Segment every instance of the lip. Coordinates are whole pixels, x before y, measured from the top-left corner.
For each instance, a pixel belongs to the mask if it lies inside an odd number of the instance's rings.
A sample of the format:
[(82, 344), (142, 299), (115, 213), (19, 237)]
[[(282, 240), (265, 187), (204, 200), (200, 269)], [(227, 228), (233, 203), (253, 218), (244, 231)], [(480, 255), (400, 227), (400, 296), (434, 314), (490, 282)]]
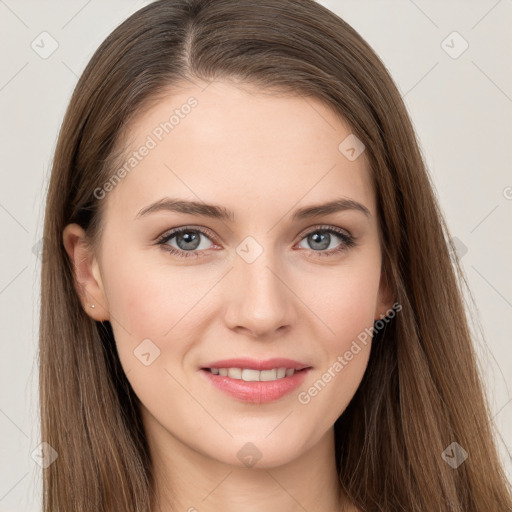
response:
[(213, 362), (201, 366), (201, 369), (222, 368), (241, 368), (259, 370), (267, 370), (284, 367), (288, 369), (302, 370), (311, 367), (310, 365), (286, 358), (273, 358), (265, 360), (258, 360), (247, 358), (235, 358), (233, 359), (226, 359)]
[[(252, 381), (250, 382), (219, 375), (215, 375), (206, 369), (201, 367), (200, 372), (211, 384), (221, 391), (234, 398), (244, 402), (259, 404), (275, 401), (289, 394), (303, 383), (306, 376), (311, 370), (310, 366), (294, 373), (294, 375), (273, 381)], [(276, 360), (270, 360), (274, 365)], [(241, 367), (239, 366), (227, 366), (230, 367)], [(265, 364), (270, 364), (268, 360)], [(246, 365), (242, 367), (248, 368)], [(219, 362), (224, 363), (224, 361)]]

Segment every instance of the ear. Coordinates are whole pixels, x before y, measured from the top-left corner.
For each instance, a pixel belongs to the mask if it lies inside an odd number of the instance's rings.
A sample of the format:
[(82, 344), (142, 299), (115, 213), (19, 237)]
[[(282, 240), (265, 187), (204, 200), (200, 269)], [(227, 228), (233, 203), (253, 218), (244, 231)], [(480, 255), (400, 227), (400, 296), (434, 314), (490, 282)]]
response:
[(382, 268), (378, 295), (375, 312), (375, 321), (384, 318), (392, 308), (395, 302), (395, 293), (393, 288), (390, 283), (389, 273), (383, 264)]
[(94, 255), (92, 249), (87, 242), (85, 232), (82, 227), (77, 224), (68, 224), (63, 231), (63, 244), (72, 264), (74, 274), (75, 286), (83, 307), (87, 314), (96, 321), (102, 321), (109, 320), (109, 316), (108, 307), (97, 259)]

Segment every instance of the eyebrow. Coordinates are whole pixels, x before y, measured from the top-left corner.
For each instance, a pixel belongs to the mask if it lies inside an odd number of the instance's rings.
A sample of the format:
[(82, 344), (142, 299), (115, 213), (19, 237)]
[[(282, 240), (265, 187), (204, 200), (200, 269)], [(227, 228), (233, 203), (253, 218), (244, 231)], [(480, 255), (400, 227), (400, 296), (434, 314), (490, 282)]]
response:
[[(156, 212), (167, 211), (208, 217), (225, 221), (233, 222), (235, 217), (234, 213), (222, 206), (203, 203), (204, 202), (191, 201), (165, 197), (140, 210), (136, 215), (135, 220)], [(314, 205), (301, 208), (295, 211), (291, 219), (295, 221), (317, 216), (326, 215), (340, 211), (353, 210), (361, 212), (368, 217), (372, 216), (369, 209), (360, 203), (351, 199), (341, 198), (324, 204)]]

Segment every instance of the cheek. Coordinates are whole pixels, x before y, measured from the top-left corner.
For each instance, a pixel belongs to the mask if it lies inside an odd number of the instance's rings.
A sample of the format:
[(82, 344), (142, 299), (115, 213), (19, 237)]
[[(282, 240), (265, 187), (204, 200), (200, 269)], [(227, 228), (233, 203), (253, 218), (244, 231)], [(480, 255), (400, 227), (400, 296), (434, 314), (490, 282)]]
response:
[(151, 409), (157, 411), (169, 408), (168, 397), (164, 391), (172, 384), (172, 378), (166, 370), (174, 375), (173, 362), (179, 364), (188, 349), (187, 344), (181, 341), (187, 337), (178, 337), (180, 329), (187, 319), (186, 313), (191, 308), (180, 289), (185, 284), (178, 271), (171, 275), (168, 268), (166, 274), (158, 268), (134, 271), (134, 269), (144, 269), (144, 261), (139, 266), (129, 265), (117, 265), (110, 275), (109, 288), (109, 304), (111, 312), (111, 323), (119, 358), (125, 374), (135, 392), (144, 404), (151, 404)]
[[(380, 262), (377, 252), (359, 260), (352, 265), (339, 266), (336, 270), (336, 275), (315, 284), (319, 285), (323, 283), (323, 288), (313, 287), (313, 283), (304, 283), (304, 290), (317, 290), (313, 296), (315, 301), (311, 308), (322, 321), (322, 330), (317, 332), (318, 339), (322, 340), (324, 355), (321, 366), (298, 398), (299, 402), (321, 422), (320, 429), (333, 423), (345, 409), (357, 390), (366, 369), (371, 349), (372, 331), (375, 315), (375, 309), (378, 297), (380, 276)], [(321, 288), (323, 293), (318, 293)]]
[(140, 255), (124, 258), (122, 262), (111, 262), (106, 289), (109, 307), (113, 323), (118, 325), (118, 330), (124, 331), (123, 337), (129, 334), (134, 340), (141, 338), (160, 338), (171, 330), (177, 322), (187, 314), (207, 290), (207, 283), (197, 282), (190, 269), (176, 267), (172, 268), (160, 262), (148, 263), (155, 258), (141, 252)]
[(164, 369), (172, 372), (187, 362), (186, 356), (198, 338), (197, 331), (205, 322), (205, 317), (212, 318), (212, 312), (207, 296), (219, 278), (218, 271), (203, 272), (198, 278), (198, 268), (180, 266), (172, 267), (166, 263), (164, 258), (152, 265), (148, 264), (149, 256), (142, 254), (138, 257), (126, 255), (122, 262), (111, 261), (105, 288), (107, 292), (112, 327), (120, 361), (134, 388), (144, 393), (150, 388), (155, 389), (161, 388), (160, 378), (169, 378)]
[(296, 397), (305, 414), (316, 424), (317, 431), (323, 431), (331, 426), (346, 408), (356, 392), (364, 375), (370, 355), (373, 325), (380, 273), (369, 269), (363, 273), (354, 269), (344, 272), (343, 276), (331, 283), (321, 301), (317, 293), (317, 309), (312, 308), (318, 315), (329, 330), (322, 327), (322, 334), (317, 330), (323, 353), (322, 363), (307, 384)]
[(125, 372), (130, 380), (142, 378), (147, 384), (153, 373), (151, 369), (161, 366), (163, 352), (162, 335), (170, 330), (184, 313), (181, 303), (182, 294), (176, 292), (180, 287), (180, 283), (166, 277), (160, 268), (148, 268), (148, 256), (141, 252), (140, 255), (125, 253), (122, 259), (105, 258), (105, 291), (108, 302), (110, 318), (119, 357)]
[(304, 290), (316, 290), (314, 294), (309, 293), (311, 308), (318, 316), (327, 329), (323, 339), (327, 340), (329, 350), (341, 350), (367, 328), (371, 327), (374, 322), (376, 305), (378, 299), (380, 276), (380, 261), (372, 259), (366, 264), (345, 265), (336, 270), (336, 275), (327, 276), (320, 281), (302, 284)]
[(168, 330), (172, 325), (173, 316), (171, 312), (175, 310), (170, 291), (164, 287), (163, 278), (157, 279), (153, 273), (147, 272), (135, 272), (118, 266), (110, 281), (109, 292), (109, 306), (113, 322), (128, 331), (134, 338), (158, 336), (166, 325)]

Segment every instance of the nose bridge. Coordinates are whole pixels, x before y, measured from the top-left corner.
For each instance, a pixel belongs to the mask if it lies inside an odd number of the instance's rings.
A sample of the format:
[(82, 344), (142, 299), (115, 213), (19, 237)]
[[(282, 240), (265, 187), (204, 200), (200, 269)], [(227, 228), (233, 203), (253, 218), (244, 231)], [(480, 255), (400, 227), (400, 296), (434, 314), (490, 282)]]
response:
[(285, 284), (286, 280), (282, 273), (282, 266), (269, 245), (265, 247), (255, 239), (249, 236), (240, 243), (236, 249), (237, 255), (234, 261), (234, 270), (232, 274), (230, 286), (233, 286), (234, 293), (230, 294), (232, 298), (230, 306), (229, 322), (232, 327), (244, 327), (260, 335), (278, 329), (283, 326), (293, 323), (295, 318), (293, 302), (293, 295)]

